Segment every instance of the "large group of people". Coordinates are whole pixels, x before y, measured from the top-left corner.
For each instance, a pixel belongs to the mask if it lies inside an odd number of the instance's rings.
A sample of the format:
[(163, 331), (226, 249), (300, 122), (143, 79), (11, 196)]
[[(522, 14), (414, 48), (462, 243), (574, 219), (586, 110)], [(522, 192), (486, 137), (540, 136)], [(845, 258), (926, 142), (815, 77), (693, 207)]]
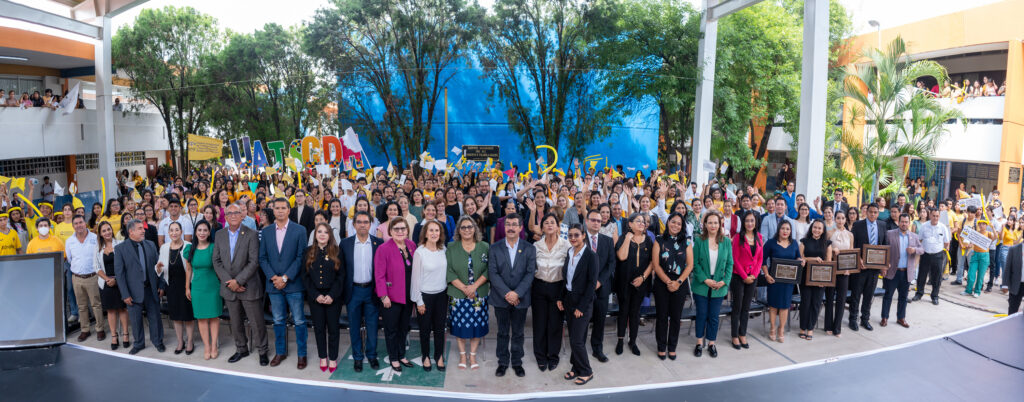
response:
[[(110, 349), (128, 348), (133, 355), (146, 347), (144, 324), (148, 321), (150, 341), (159, 352), (165, 351), (160, 310), (163, 303), (175, 333), (175, 353), (193, 354), (197, 327), (205, 359), (218, 359), (219, 319), (226, 313), (236, 348), (227, 361), (233, 364), (255, 352), (261, 365), (279, 366), (293, 349), (298, 370), (307, 367), (307, 327), (312, 326), (319, 369), (333, 373), (339, 365), (340, 316), (347, 311), (354, 370), (381, 368), (377, 331), (382, 325), (388, 364), (396, 372), (415, 366), (405, 354), (412, 319), (418, 320), (422, 370), (446, 370), (446, 333), (457, 340), (457, 369), (478, 370), (481, 340), (491, 331), (491, 312), (496, 322), (496, 376), (524, 375), (526, 313), (532, 312), (533, 353), (539, 372), (558, 370), (565, 326), (571, 358), (562, 378), (583, 386), (595, 377), (590, 358), (607, 363), (604, 335), (612, 294), (616, 304), (614, 354), (642, 354), (637, 342), (642, 308), (653, 293), (657, 358), (676, 360), (683, 306), (691, 299), (695, 310), (694, 356), (715, 358), (723, 300), (731, 299), (731, 348), (748, 349), (748, 319), (755, 299), (766, 306), (769, 340), (784, 343), (790, 308), (799, 308), (799, 338), (810, 342), (817, 333), (840, 337), (846, 311), (850, 330), (872, 330), (871, 304), (880, 277), (885, 288), (879, 325), (887, 327), (895, 295), (897, 325), (910, 327), (906, 304), (921, 299), (928, 284), (935, 305), (947, 264), (958, 283), (966, 270), (966, 294), (982, 293), (985, 272), (990, 266), (1009, 296), (1010, 312), (1020, 307), (1022, 257), (1017, 209), (1005, 213), (992, 200), (982, 209), (923, 197), (883, 199), (853, 207), (840, 189), (810, 202), (788, 182), (784, 191), (766, 198), (753, 188), (733, 184), (685, 185), (662, 170), (627, 178), (622, 168), (532, 178), (529, 174), (503, 173), (501, 168), (445, 173), (410, 165), (410, 169), (321, 176), (313, 172), (247, 174), (228, 168), (192, 170), (186, 176), (118, 180), (121, 195), (90, 206), (68, 201), (55, 210), (52, 200), (30, 206), (5, 196), (0, 217), (0, 254), (63, 252), (69, 277), (69, 306), (81, 324), (80, 341), (110, 332)], [(774, 278), (772, 259), (797, 260), (802, 264), (835, 261), (841, 252), (869, 246), (887, 246), (889, 259), (883, 268), (839, 272), (832, 286)], [(998, 242), (984, 250), (957, 235), (966, 226)], [(275, 352), (272, 358), (263, 314), (269, 301)], [(289, 320), (296, 340), (289, 348)]]
[(987, 76), (983, 76), (981, 80), (972, 81), (965, 78), (962, 83), (945, 81), (941, 88), (937, 83), (929, 88), (922, 80), (916, 83), (917, 90), (928, 91), (937, 97), (954, 99), (959, 103), (965, 100), (978, 97), (1001, 96), (1005, 96), (1007, 83), (1004, 79), (1002, 85), (998, 85), (994, 79), (991, 79)]
[[(10, 90), (6, 92), (8, 96), (4, 96), (4, 90), (0, 89), (0, 107), (7, 107), (27, 109), (28, 108), (46, 108), (54, 110), (62, 107), (61, 100), (68, 96), (67, 89), (62, 96), (53, 93), (52, 89), (45, 89), (42, 94), (37, 90), (30, 94), (27, 92), (22, 92), (19, 96), (15, 90)], [(80, 97), (74, 108), (85, 108)]]

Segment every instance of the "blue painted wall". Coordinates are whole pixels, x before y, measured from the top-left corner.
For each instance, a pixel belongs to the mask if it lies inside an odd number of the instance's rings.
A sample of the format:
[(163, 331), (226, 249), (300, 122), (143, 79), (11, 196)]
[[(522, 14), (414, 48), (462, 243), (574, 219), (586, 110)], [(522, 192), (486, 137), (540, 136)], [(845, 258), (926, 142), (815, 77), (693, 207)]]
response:
[[(499, 99), (489, 99), (490, 81), (482, 78), (480, 69), (468, 68), (458, 71), (448, 85), (449, 124), (448, 128), (449, 150), (452, 146), (475, 145), (500, 145), (501, 160), (506, 164), (510, 162), (520, 165), (523, 170), (535, 160), (532, 153), (521, 153), (519, 147), (521, 137), (508, 128), (504, 103)], [(656, 166), (659, 119), (657, 105), (650, 100), (643, 109), (628, 116), (619, 116), (619, 125), (613, 126), (609, 137), (587, 147), (585, 155), (599, 154), (609, 157), (609, 167), (618, 164), (639, 169), (644, 165)], [(444, 116), (443, 99), (440, 99), (436, 109), (431, 132), (431, 141), (427, 150), (436, 158), (444, 158)], [(372, 164), (386, 166), (387, 158), (377, 150), (369, 146), (368, 140), (363, 139), (362, 143), (367, 156)], [(559, 167), (564, 170), (571, 161), (566, 160), (567, 147), (559, 147)], [(458, 158), (453, 155), (448, 155), (451, 162)], [(382, 109), (379, 102), (372, 102)], [(532, 98), (534, 94), (524, 94)]]

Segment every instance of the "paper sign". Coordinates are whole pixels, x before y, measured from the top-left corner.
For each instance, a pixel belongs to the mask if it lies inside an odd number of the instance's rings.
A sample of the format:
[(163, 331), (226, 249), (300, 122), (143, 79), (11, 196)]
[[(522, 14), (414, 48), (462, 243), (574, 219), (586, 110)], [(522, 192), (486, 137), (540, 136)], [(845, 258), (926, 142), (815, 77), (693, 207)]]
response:
[(980, 209), (983, 205), (982, 201), (980, 196), (975, 196), (970, 198), (965, 198), (958, 200), (958, 206), (963, 210), (970, 206), (973, 206)]
[(456, 156), (461, 155), (462, 151), (459, 147), (455, 146), (451, 149), (451, 152), (455, 154)]
[(400, 185), (404, 185), (405, 182), (407, 178), (404, 174), (400, 176), (398, 183)]
[(989, 249), (993, 240), (969, 227), (965, 227), (961, 233), (961, 239), (965, 239), (971, 243), (975, 245), (984, 249)]
[(704, 170), (709, 172), (713, 172), (715, 171), (716, 165), (714, 162), (709, 160), (704, 162), (703, 163)]
[(326, 176), (330, 175), (330, 166), (325, 164), (318, 164), (320, 165), (316, 165), (316, 171), (319, 175)]

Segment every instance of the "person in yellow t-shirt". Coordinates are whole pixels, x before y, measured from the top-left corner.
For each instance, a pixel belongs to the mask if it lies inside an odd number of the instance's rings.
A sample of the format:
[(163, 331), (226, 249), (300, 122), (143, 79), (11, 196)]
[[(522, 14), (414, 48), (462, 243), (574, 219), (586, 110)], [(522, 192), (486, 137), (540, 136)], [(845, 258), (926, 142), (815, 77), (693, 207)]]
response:
[(53, 230), (54, 233), (63, 243), (74, 234), (74, 230), (71, 224), (71, 221), (74, 215), (73, 212), (73, 208), (71, 203), (63, 204), (62, 211), (55, 213), (55, 216), (59, 214), (64, 218), (62, 222), (55, 224)]
[(2, 213), (0, 216), (0, 256), (7, 255), (14, 255), (18, 254), (22, 246), (20, 239), (19, 233), (9, 227), (9, 218), (7, 213)]
[(53, 252), (64, 252), (64, 243), (50, 232), (51, 228), (51, 221), (46, 218), (39, 218), (36, 223), (36, 230), (39, 235), (31, 240), (27, 245), (26, 254), (44, 253)]
[(120, 233), (121, 227), (121, 203), (116, 199), (111, 199), (107, 204), (105, 214), (98, 220), (97, 226), (99, 222), (109, 222), (115, 234)]

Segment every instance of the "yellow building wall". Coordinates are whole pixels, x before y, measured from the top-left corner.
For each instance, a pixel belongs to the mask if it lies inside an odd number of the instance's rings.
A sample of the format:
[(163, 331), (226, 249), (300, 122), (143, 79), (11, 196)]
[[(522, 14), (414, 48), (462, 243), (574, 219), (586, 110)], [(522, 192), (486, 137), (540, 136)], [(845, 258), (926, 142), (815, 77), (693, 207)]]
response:
[[(1003, 205), (1007, 208), (1020, 205), (1022, 167), (1021, 163), (1024, 146), (1024, 45), (1021, 40), (1010, 40), (1009, 45), (1007, 67), (1007, 88), (1002, 129), (1002, 138), (1000, 156), (998, 187)], [(1017, 173), (1015, 178), (1011, 183), (1010, 170), (1015, 169)]]
[[(881, 40), (884, 46), (898, 36), (902, 36), (914, 54), (974, 45), (1003, 42), (1013, 38), (1024, 38), (1024, 0), (1007, 0), (1000, 2), (974, 8), (900, 26), (881, 29)], [(852, 38), (851, 47), (855, 53), (863, 49), (874, 48), (878, 42), (878, 35), (873, 32)]]

